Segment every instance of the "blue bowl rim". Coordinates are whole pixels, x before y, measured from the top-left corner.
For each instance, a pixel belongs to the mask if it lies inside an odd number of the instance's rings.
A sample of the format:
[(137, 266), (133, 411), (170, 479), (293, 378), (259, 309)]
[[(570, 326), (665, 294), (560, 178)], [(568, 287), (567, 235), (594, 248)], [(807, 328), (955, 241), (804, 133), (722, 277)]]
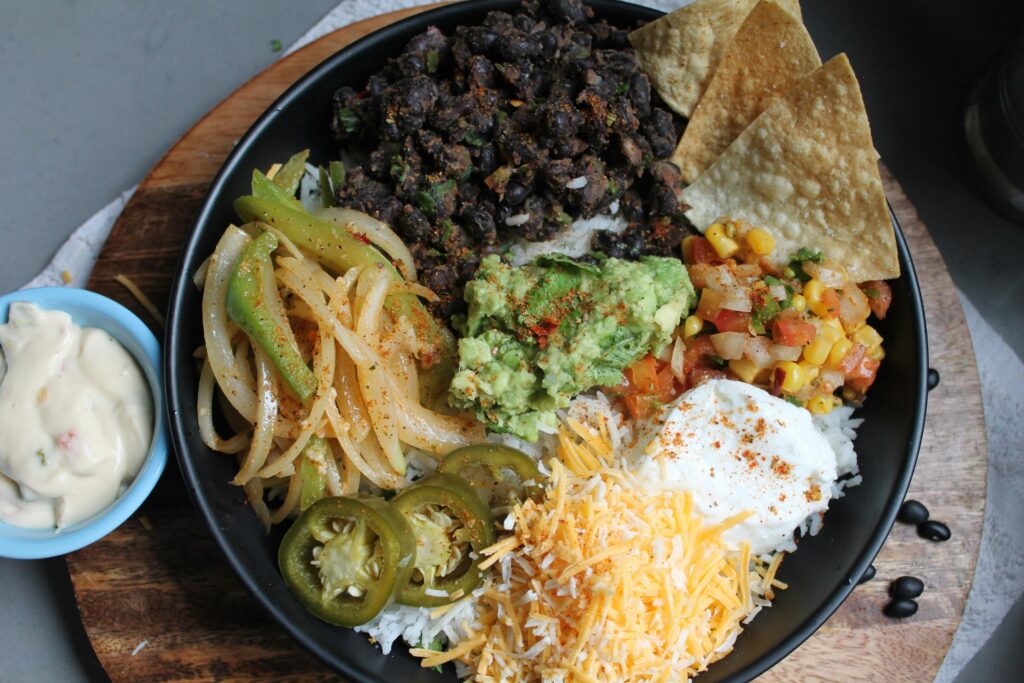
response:
[(147, 378), (153, 403), (154, 430), (149, 450), (142, 467), (130, 486), (116, 501), (92, 517), (63, 530), (40, 536), (19, 536), (10, 534), (38, 532), (0, 523), (0, 556), (15, 559), (40, 559), (58, 556), (78, 550), (104, 537), (126, 521), (142, 504), (153, 490), (166, 465), (169, 445), (167, 423), (165, 417), (163, 380), (160, 343), (148, 326), (131, 311), (119, 303), (93, 291), (68, 287), (40, 287), (16, 291), (0, 297), (0, 319), (6, 321), (10, 303), (19, 302), (34, 303), (45, 309), (66, 311), (75, 319), (75, 314), (69, 308), (86, 308), (114, 322), (138, 344), (144, 355), (140, 357), (129, 348), (120, 337), (119, 331), (100, 326), (129, 350)]
[[(829, 595), (825, 601), (770, 652), (734, 674), (721, 679), (730, 683), (751, 680), (761, 675), (787, 656), (818, 630), (848, 597), (887, 539), (914, 472), (923, 434), (927, 402), (928, 345), (923, 302), (917, 276), (902, 229), (890, 203), (889, 209), (898, 248), (902, 279), (907, 281), (917, 349), (914, 389), (917, 396), (910, 439), (904, 448), (905, 462), (891, 489), (884, 511), (846, 580)], [(180, 344), (178, 327), (175, 322), (181, 314), (185, 288), (192, 284), (183, 266), (197, 247), (201, 232), (198, 228), (208, 222), (217, 200), (243, 157), (281, 112), (287, 109), (310, 87), (365, 44), (391, 41), (413, 25), (426, 26), (463, 13), (466, 5), (487, 9), (499, 9), (507, 0), (474, 0), (453, 3), (415, 14), (370, 33), (329, 56), (301, 77), (273, 102), (237, 142), (210, 185), (181, 254), (170, 296), (164, 358), (168, 407), (182, 403), (175, 376), (184, 369), (174, 350)], [(248, 570), (244, 561), (232, 550), (216, 520), (216, 515), (211, 503), (199, 495), (194, 483), (199, 475), (190, 458), (180, 455), (187, 450), (186, 428), (179, 415), (171, 411), (171, 435), (189, 494), (228, 563), (246, 589), (276, 622), (301, 645), (332, 669), (359, 683), (386, 683), (353, 659), (325, 651), (286, 618), (277, 605), (266, 596), (259, 581)], [(638, 19), (652, 20), (664, 15), (663, 11), (621, 0), (584, 0), (585, 4), (598, 8), (613, 8), (631, 10)]]

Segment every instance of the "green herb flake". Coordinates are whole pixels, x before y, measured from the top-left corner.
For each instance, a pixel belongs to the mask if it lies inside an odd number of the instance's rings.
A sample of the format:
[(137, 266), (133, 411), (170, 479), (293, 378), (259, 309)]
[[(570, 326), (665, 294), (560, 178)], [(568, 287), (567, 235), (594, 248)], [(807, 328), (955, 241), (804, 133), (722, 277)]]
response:
[(354, 109), (346, 107), (339, 110), (337, 114), (337, 120), (342, 129), (346, 134), (351, 135), (358, 133), (362, 128), (363, 123), (357, 112)]
[(872, 288), (866, 288), (861, 291), (869, 298), (874, 299), (881, 297), (881, 292), (879, 290)]
[(708, 355), (707, 358), (720, 367), (724, 367), (726, 363), (725, 359), (719, 356), (715, 355)]
[(792, 396), (784, 396), (784, 400), (798, 407), (804, 407), (804, 402)]
[(618, 194), (619, 190), (619, 186), (616, 180), (610, 177), (608, 181), (608, 186), (609, 192), (613, 195)]
[(272, 39), (270, 42), (271, 49), (273, 53), (277, 53), (281, 52), (283, 47), (281, 41), (277, 39)]
[(35, 455), (39, 459), (41, 466), (46, 466), (47, 462), (46, 457), (44, 452), (41, 449), (36, 451)]
[(822, 252), (818, 251), (814, 251), (806, 247), (802, 247), (795, 253), (790, 255), (790, 260), (795, 261), (800, 263), (810, 261), (817, 263), (821, 263), (824, 258)]
[(432, 74), (437, 72), (439, 61), (439, 56), (438, 52), (434, 50), (430, 50), (427, 54), (426, 64), (427, 72)]
[(496, 120), (499, 125), (504, 122), (508, 118), (509, 114), (504, 111), (498, 111), (496, 115)]
[(432, 185), (428, 190), (422, 190), (416, 193), (416, 199), (421, 210), (429, 216), (433, 217), (437, 215), (437, 207), (442, 202), (446, 195), (454, 190), (456, 184), (454, 180), (450, 179), (446, 181)]
[(398, 184), (403, 183), (406, 179), (410, 170), (409, 166), (400, 155), (397, 154), (392, 157), (389, 169), (389, 176)]
[(616, 87), (615, 94), (618, 95), (622, 95), (626, 93), (630, 90), (630, 85), (627, 83), (621, 83)]
[(480, 136), (474, 132), (470, 130), (466, 130), (462, 137), (463, 141), (475, 147), (481, 147), (484, 143), (484, 139)]

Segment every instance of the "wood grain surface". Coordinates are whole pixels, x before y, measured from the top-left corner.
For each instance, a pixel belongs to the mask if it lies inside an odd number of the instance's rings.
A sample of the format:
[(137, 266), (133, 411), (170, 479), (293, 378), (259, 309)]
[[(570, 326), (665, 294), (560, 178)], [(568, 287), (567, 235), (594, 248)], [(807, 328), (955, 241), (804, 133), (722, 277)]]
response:
[[(935, 518), (949, 521), (954, 530), (952, 541), (941, 545), (922, 542), (911, 528), (897, 524), (877, 559), (878, 579), (859, 587), (819, 632), (762, 678), (771, 681), (932, 681), (959, 622), (972, 579), (982, 528), (987, 457), (979, 382), (963, 314), (953, 284), (933, 241), (897, 182), (883, 169), (886, 192), (904, 229), (921, 282), (929, 333), (931, 366), (941, 372), (942, 382), (930, 395), (926, 430), (910, 495), (926, 499)], [(158, 487), (139, 513), (103, 540), (66, 558), (86, 630), (98, 657), (113, 681), (139, 683), (162, 681), (319, 681), (336, 679), (313, 657), (300, 648), (251, 600), (214, 545), (188, 499), (177, 468), (171, 463)], [(422, 8), (397, 12), (344, 27), (271, 66), (214, 109), (175, 145), (142, 182), (113, 229), (88, 285), (148, 317), (112, 277), (120, 273), (131, 276), (161, 309), (165, 307), (178, 255), (209, 182), (238, 138), (270, 103), (308, 70), (351, 41)], [(898, 622), (882, 617), (888, 580), (904, 574), (916, 575), (935, 588), (924, 594), (916, 617)]]

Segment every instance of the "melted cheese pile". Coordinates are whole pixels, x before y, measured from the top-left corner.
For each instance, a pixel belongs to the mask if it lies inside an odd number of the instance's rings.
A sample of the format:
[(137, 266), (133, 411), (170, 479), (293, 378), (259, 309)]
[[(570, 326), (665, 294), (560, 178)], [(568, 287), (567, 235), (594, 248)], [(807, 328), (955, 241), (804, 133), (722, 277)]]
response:
[[(564, 431), (557, 452), (569, 468), (552, 458), (551, 477), (543, 499), (515, 505), (513, 533), (487, 549), (482, 567), (495, 567), (479, 600), (477, 622), (463, 625), (469, 635), (446, 653), (415, 649), (426, 667), (457, 659), (470, 668), (479, 682), (572, 681), (685, 681), (730, 652), (742, 622), (767, 604), (764, 587), (784, 586), (773, 579), (781, 553), (767, 565), (751, 560), (747, 543), (738, 551), (724, 543), (721, 532), (743, 519), (742, 514), (716, 525), (705, 525), (686, 492), (639, 490), (626, 472), (611, 466), (608, 450), (597, 453), (595, 440), (577, 441)], [(571, 426), (579, 437), (586, 430)]]

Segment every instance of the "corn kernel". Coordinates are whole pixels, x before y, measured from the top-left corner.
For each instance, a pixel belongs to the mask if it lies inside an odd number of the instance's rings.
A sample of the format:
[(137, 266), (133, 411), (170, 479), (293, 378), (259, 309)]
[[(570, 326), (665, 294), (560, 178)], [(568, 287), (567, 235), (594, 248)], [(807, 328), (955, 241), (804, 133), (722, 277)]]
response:
[(730, 370), (741, 380), (747, 383), (753, 383), (760, 369), (753, 361), (744, 358), (742, 359), (730, 360), (728, 364)]
[(807, 304), (805, 297), (801, 294), (794, 294), (792, 297), (792, 305), (795, 310), (799, 312), (806, 310)]
[(775, 244), (774, 238), (768, 231), (758, 228), (753, 228), (746, 235), (746, 241), (751, 250), (758, 255), (768, 255), (773, 251)]
[(866, 324), (850, 336), (854, 341), (863, 345), (869, 350), (874, 349), (882, 344), (883, 339), (879, 333), (871, 326)]
[(777, 364), (776, 368), (780, 370), (784, 373), (784, 378), (781, 386), (782, 390), (791, 393), (798, 391), (803, 385), (803, 370), (798, 364), (790, 361), (784, 361)]
[(833, 344), (837, 339), (830, 340), (826, 336), (825, 330), (830, 328), (823, 327), (821, 333), (803, 349), (803, 358), (808, 362), (815, 365), (820, 365), (824, 363), (828, 356)]
[(808, 305), (820, 303), (824, 289), (824, 285), (819, 281), (812, 278), (805, 283), (803, 289), (803, 294), (807, 301)]
[(695, 315), (690, 315), (685, 319), (684, 326), (684, 338), (688, 339), (694, 337), (699, 334), (703, 327), (703, 320)]
[(866, 326), (866, 319), (857, 321), (848, 326), (843, 327), (848, 335), (852, 336), (852, 335)]
[(869, 350), (866, 355), (874, 360), (880, 361), (885, 358), (885, 352), (880, 344), (879, 346)]
[(802, 361), (797, 364), (801, 367), (802, 381), (802, 386), (810, 384), (815, 379), (819, 376), (820, 368), (817, 364), (810, 363), (806, 361)]
[(820, 395), (816, 395), (809, 399), (805, 404), (806, 409), (814, 414), (822, 415), (830, 413), (835, 406), (832, 396)]
[(689, 235), (683, 239), (681, 247), (684, 262), (689, 264), (694, 262), (693, 251), (693, 243), (697, 236)]
[(835, 338), (832, 339), (833, 342), (846, 336), (846, 333), (840, 320), (835, 317), (821, 319), (823, 323), (822, 329), (831, 328), (836, 334)]
[(738, 243), (726, 234), (724, 226), (718, 223), (714, 223), (705, 231), (705, 236), (720, 258), (727, 258), (733, 256), (739, 249)]
[(833, 346), (828, 357), (828, 365), (833, 368), (837, 368), (853, 346), (853, 342), (844, 338), (836, 342)]

